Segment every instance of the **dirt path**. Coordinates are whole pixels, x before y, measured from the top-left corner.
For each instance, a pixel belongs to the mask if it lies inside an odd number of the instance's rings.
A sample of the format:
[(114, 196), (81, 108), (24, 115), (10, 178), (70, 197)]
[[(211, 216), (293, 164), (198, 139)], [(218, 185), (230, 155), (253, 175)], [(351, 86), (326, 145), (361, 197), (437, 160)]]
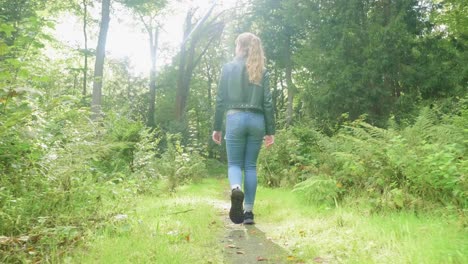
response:
[(232, 230), (225, 236), (223, 241), (224, 247), (224, 255), (226, 263), (240, 264), (264, 262), (269, 263), (286, 263), (287, 261), (288, 253), (282, 248), (267, 238), (264, 232), (256, 226), (236, 226), (232, 227), (228, 227)]
[(225, 263), (239, 264), (262, 263), (287, 263), (288, 256), (288, 252), (273, 242), (268, 237), (268, 235), (263, 232), (261, 222), (260, 224), (252, 225), (233, 224), (230, 220), (228, 216), (230, 206), (229, 202), (220, 202), (219, 206), (221, 211), (221, 216), (223, 219), (225, 229), (225, 233), (221, 239), (224, 249), (224, 259)]

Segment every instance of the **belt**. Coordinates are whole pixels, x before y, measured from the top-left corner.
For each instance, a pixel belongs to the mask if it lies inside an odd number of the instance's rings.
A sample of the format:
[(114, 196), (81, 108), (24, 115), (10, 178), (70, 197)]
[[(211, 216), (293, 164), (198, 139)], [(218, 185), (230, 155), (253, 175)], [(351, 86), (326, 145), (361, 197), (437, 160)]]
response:
[(242, 112), (260, 113), (262, 112), (260, 111), (255, 109), (243, 108), (236, 108), (234, 109), (230, 109), (225, 113), (228, 114), (232, 114)]

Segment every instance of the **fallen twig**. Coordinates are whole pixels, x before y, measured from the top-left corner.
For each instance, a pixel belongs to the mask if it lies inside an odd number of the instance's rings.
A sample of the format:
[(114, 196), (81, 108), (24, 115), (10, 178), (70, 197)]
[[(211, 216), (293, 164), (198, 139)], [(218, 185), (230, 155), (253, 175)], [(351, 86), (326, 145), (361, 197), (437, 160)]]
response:
[(168, 215), (174, 215), (184, 213), (185, 213), (195, 210), (193, 209), (187, 209), (189, 210), (180, 211), (171, 213)]

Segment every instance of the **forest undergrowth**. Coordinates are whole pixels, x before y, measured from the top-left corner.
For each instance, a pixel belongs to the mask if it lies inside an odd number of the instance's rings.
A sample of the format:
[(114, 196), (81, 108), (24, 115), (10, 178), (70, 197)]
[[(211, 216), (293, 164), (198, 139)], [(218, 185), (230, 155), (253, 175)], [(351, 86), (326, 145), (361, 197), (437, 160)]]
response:
[[(281, 196), (302, 196), (297, 211), (290, 213), (280, 204), (273, 206), (259, 199), (259, 219), (266, 224), (285, 221), (282, 232), (287, 232), (287, 219), (301, 215), (298, 224), (304, 231), (298, 247), (317, 232), (336, 232), (335, 227), (328, 224), (329, 220), (338, 225), (350, 224), (353, 228), (345, 232), (360, 232), (360, 222), (366, 220), (373, 236), (380, 232), (393, 237), (392, 246), (402, 251), (405, 247), (423, 236), (422, 231), (404, 241), (398, 239), (407, 237), (402, 233), (401, 221), (407, 222), (408, 228), (427, 231), (424, 226), (433, 231), (447, 250), (453, 263), (459, 263), (462, 258), (453, 244), (463, 245), (467, 241), (454, 234), (464, 234), (467, 228), (466, 207), (466, 121), (467, 109), (461, 108), (459, 115), (447, 116), (428, 109), (423, 110), (413, 125), (384, 129), (375, 127), (361, 120), (343, 124), (335, 135), (330, 137), (306, 126), (279, 131), (276, 145), (270, 149), (264, 149), (260, 157), (259, 180), (264, 187), (258, 193), (275, 193), (274, 188), (282, 187)], [(180, 192), (180, 187), (199, 182), (209, 175), (224, 173), (218, 161), (206, 159), (194, 148), (183, 147), (179, 136), (149, 130), (140, 123), (122, 117), (109, 115), (99, 124), (88, 121), (86, 111), (56, 109), (51, 115), (35, 112), (36, 118), (23, 119), (21, 125), (12, 121), (10, 127), (2, 127), (2, 138), (9, 141), (9, 155), (3, 157), (2, 172), (10, 177), (1, 177), (0, 249), (2, 262), (57, 262), (76, 247), (85, 244), (95, 233), (113, 226), (128, 204), (137, 199), (151, 199), (150, 203), (157, 203), (160, 195)], [(359, 250), (358, 259), (378, 262), (377, 258), (360, 252), (360, 241), (350, 248), (347, 241), (344, 255), (325, 256), (320, 245), (300, 252), (308, 258), (315, 254), (343, 262), (354, 257), (351, 252)], [(404, 253), (403, 260), (409, 262), (423, 257), (417, 247), (412, 253)], [(324, 210), (314, 224), (308, 224), (309, 210)], [(162, 139), (165, 143), (165, 151), (156, 151)], [(289, 244), (289, 238), (279, 235), (277, 240)], [(444, 233), (459, 237), (455, 240), (443, 237)], [(452, 224), (453, 231), (447, 231), (444, 222)], [(380, 239), (373, 247), (387, 243)], [(436, 259), (440, 259), (445, 253), (441, 252)], [(13, 168), (22, 174), (13, 174)], [(162, 197), (160, 207), (166, 202)]]

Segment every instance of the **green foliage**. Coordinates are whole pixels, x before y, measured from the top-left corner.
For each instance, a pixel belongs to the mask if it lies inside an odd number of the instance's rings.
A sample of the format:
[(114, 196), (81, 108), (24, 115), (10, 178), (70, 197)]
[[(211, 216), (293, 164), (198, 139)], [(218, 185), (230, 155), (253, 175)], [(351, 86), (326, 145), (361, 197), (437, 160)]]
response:
[(276, 136), (275, 141), (280, 143), (274, 145), (269, 149), (263, 149), (260, 154), (259, 159), (259, 177), (262, 182), (268, 186), (275, 187), (293, 185), (310, 177), (310, 174), (318, 172), (317, 163), (317, 154), (320, 150), (319, 142), (325, 138), (321, 134), (307, 126), (301, 127), (297, 127), (280, 131)]
[[(336, 124), (340, 124), (342, 115), (347, 114), (350, 120), (355, 120), (364, 114), (368, 122), (379, 127), (386, 127), (388, 118), (392, 115), (396, 122), (403, 123), (417, 115), (419, 103), (429, 100), (462, 96), (466, 93), (467, 74), (466, 35), (466, 3), (458, 0), (442, 1), (418, 1), (414, 0), (380, 1), (359, 0), (341, 1), (296, 1), (257, 0), (252, 1), (251, 26), (242, 30), (256, 32), (262, 37), (270, 67), (282, 89), (286, 78), (283, 71), (287, 60), (287, 54), (291, 53), (293, 61), (293, 79), (298, 89), (296, 98), (303, 101), (295, 105), (297, 116), (303, 115), (314, 119), (319, 128), (333, 133)], [(284, 90), (277, 97), (280, 116), (285, 111)]]
[(467, 184), (464, 178), (466, 171), (466, 162), (462, 159), (466, 153), (466, 149), (460, 127), (449, 124), (439, 123), (433, 119), (432, 111), (426, 110), (421, 112), (416, 123), (400, 131), (385, 130), (374, 127), (360, 121), (349, 126), (337, 135), (337, 139), (341, 144), (340, 151), (333, 153), (336, 157), (336, 178), (348, 188), (356, 189), (356, 191), (365, 190), (369, 196), (378, 199), (379, 206), (391, 205), (395, 208), (408, 208), (420, 206), (422, 201), (440, 202), (466, 208)]
[(152, 131), (148, 128), (142, 128), (139, 132), (139, 141), (135, 143), (133, 151), (133, 156), (131, 165), (132, 171), (132, 178), (137, 186), (140, 193), (153, 192), (155, 187), (154, 184), (159, 179), (157, 169), (157, 161), (156, 157), (159, 141), (160, 143), (161, 138), (158, 134), (158, 131)]
[(24, 92), (11, 98), (2, 105), (2, 125), (0, 131), (0, 168), (2, 176), (0, 180), (1, 191), (0, 200), (0, 234), (10, 236), (13, 242), (18, 237), (27, 235), (28, 239), (23, 243), (37, 249), (29, 252), (22, 250), (15, 251), (16, 244), (12, 242), (1, 248), (2, 262), (26, 261), (31, 255), (40, 258), (47, 255), (58, 245), (69, 246), (82, 236), (90, 223), (89, 220), (102, 221), (108, 212), (101, 209), (109, 200), (117, 202), (121, 199), (127, 199), (138, 193), (153, 191), (156, 178), (154, 158), (156, 146), (159, 140), (140, 123), (111, 115), (100, 124), (89, 122), (89, 111), (79, 107), (80, 101), (76, 98), (69, 96), (58, 97), (48, 102), (46, 106), (40, 104), (32, 94)]
[(341, 191), (341, 185), (334, 179), (328, 176), (324, 175), (317, 175), (310, 178), (300, 183), (295, 186), (293, 191), (300, 193), (304, 196), (309, 203), (328, 204), (337, 204), (337, 200)]
[[(0, 152), (0, 174), (4, 175), (15, 172), (20, 172), (28, 169), (37, 157), (43, 151), (35, 138), (37, 131), (44, 125), (37, 112), (34, 114), (34, 108), (37, 101), (29, 99), (29, 103), (21, 100), (21, 95), (15, 90), (4, 93), (0, 92)], [(33, 118), (33, 112), (35, 118)]]
[(167, 181), (167, 186), (170, 191), (175, 191), (176, 187), (190, 182), (195, 181), (207, 176), (207, 172), (204, 158), (198, 153), (196, 149), (188, 148), (184, 148), (180, 143), (180, 136), (178, 135), (167, 134), (167, 148), (158, 161), (157, 169), (161, 177), (164, 177)]
[[(459, 109), (452, 115), (445, 114), (439, 119), (434, 110), (426, 108), (422, 111), (414, 124), (399, 130), (378, 128), (360, 120), (349, 122), (342, 126), (337, 134), (329, 138), (324, 136), (304, 137), (303, 132), (311, 128), (298, 128), (280, 132), (277, 138), (278, 145), (271, 150), (263, 152), (260, 166), (264, 182), (271, 186), (280, 185), (281, 181), (295, 185), (299, 179), (304, 181), (296, 185), (296, 191), (302, 192), (309, 201), (320, 202), (333, 202), (345, 195), (349, 197), (367, 197), (375, 209), (389, 208), (398, 209), (417, 209), (430, 207), (436, 204), (461, 208), (467, 208), (468, 184), (465, 178), (468, 168), (465, 158), (468, 150), (466, 138), (467, 114), (465, 101), (461, 100)], [(306, 148), (309, 156), (300, 154)], [(309, 132), (308, 135), (318, 135), (318, 132)]]
[(437, 24), (446, 26), (448, 34), (453, 36), (457, 39), (461, 39), (465, 38), (468, 34), (468, 19), (466, 15), (468, 11), (468, 5), (466, 1), (460, 0), (448, 0), (442, 1), (438, 0), (433, 2), (438, 3), (436, 11), (432, 13), (433, 19)]
[(128, 173), (133, 172), (133, 154), (135, 150), (135, 144), (140, 141), (140, 132), (143, 128), (143, 123), (132, 121), (125, 118), (112, 115), (103, 123), (106, 133), (103, 137), (104, 142), (108, 143), (100, 148), (99, 153), (98, 165), (101, 171), (112, 174), (115, 171), (127, 171)]
[(141, 14), (150, 16), (161, 11), (167, 3), (167, 0), (118, 0), (121, 2), (125, 5), (134, 10), (136, 14)]

